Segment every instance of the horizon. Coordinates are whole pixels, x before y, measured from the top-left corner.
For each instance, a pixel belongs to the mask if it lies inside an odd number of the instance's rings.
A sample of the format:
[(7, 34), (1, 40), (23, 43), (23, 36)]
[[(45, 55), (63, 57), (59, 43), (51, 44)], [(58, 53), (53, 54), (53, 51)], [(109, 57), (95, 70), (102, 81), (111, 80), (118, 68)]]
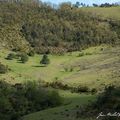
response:
[(72, 2), (70, 3), (75, 4), (77, 2), (84, 3), (88, 5), (92, 5), (93, 3), (97, 4), (108, 3), (115, 3), (120, 1), (117, 0), (40, 0), (43, 2), (48, 2), (54, 4), (60, 4), (66, 2)]

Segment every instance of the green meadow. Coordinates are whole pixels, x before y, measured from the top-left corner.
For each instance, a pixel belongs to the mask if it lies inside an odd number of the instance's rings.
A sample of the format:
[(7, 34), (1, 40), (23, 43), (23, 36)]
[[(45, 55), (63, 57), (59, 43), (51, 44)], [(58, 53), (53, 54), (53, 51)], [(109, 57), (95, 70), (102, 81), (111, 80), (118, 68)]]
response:
[[(65, 84), (68, 84), (72, 86), (80, 85), (87, 86), (90, 88), (99, 88), (103, 87), (108, 84), (114, 83), (118, 82), (115, 77), (115, 80), (114, 77), (114, 73), (116, 73), (118, 68), (117, 69), (117, 64), (119, 64), (119, 60), (118, 51), (119, 47), (117, 48), (112, 47), (108, 46), (100, 46), (96, 47), (92, 47), (87, 49), (80, 52), (79, 51), (75, 52), (67, 53), (61, 56), (55, 55), (49, 55), (50, 63), (48, 66), (44, 66), (40, 64), (40, 61), (42, 57), (42, 55), (36, 55), (33, 57), (29, 57), (29, 61), (28, 62), (24, 64), (20, 62), (21, 61), (15, 59), (13, 60), (7, 60), (5, 59), (9, 52), (11, 51), (2, 50), (0, 53), (0, 59), (2, 63), (8, 65), (8, 66), (11, 70), (6, 74), (0, 75), (0, 78), (4, 79), (8, 82), (12, 83), (20, 83), (28, 80), (32, 80), (43, 81), (48, 82), (59, 81)], [(80, 55), (83, 54), (82, 56)]]
[[(114, 47), (103, 45), (95, 47), (91, 47), (85, 50), (75, 52), (67, 53), (61, 56), (55, 55), (49, 55), (50, 63), (48, 66), (44, 66), (40, 64), (40, 60), (42, 59), (42, 55), (37, 54), (33, 57), (29, 57), (29, 61), (26, 63), (21, 63), (18, 59), (10, 60), (5, 60), (6, 56), (11, 52), (3, 49), (0, 53), (0, 59), (3, 64), (8, 65), (8, 66), (11, 70), (6, 74), (0, 75), (0, 78), (12, 84), (16, 83), (20, 83), (24, 82), (28, 80), (42, 81), (49, 82), (58, 81), (71, 86), (80, 86), (78, 85), (86, 86), (91, 89), (94, 88), (100, 91), (101, 90), (107, 85), (113, 84), (118, 85), (119, 85), (119, 79), (118, 79), (120, 76), (116, 73), (119, 69), (120, 54), (119, 53), (120, 48), (118, 47)], [(76, 119), (74, 114), (77, 110), (77, 106), (82, 106), (88, 104), (96, 99), (96, 95), (72, 93), (69, 91), (57, 90), (64, 99), (64, 103), (62, 106), (45, 110), (35, 113), (23, 117), (23, 120), (66, 120), (66, 119), (70, 120), (74, 120)]]
[(95, 16), (96, 15), (98, 15), (103, 18), (110, 18), (114, 20), (120, 20), (120, 16), (119, 12), (120, 10), (120, 6), (116, 7), (93, 7), (83, 8), (79, 9), (82, 10), (86, 12), (90, 13)]

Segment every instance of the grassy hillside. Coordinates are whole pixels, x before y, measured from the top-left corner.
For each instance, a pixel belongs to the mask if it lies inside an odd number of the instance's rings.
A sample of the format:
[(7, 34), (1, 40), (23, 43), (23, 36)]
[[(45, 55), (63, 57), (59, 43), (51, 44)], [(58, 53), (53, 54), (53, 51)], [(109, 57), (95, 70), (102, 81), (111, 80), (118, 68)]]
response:
[[(5, 59), (9, 52), (11, 51), (5, 50), (1, 50), (0, 55), (0, 62), (1, 62), (7, 65), (12, 70), (8, 72), (8, 73), (0, 75), (0, 79), (4, 79), (6, 81), (12, 83), (10, 84), (25, 82), (23, 81), (30, 80), (35, 80), (37, 81), (42, 80), (48, 82), (59, 81), (65, 84), (67, 84), (73, 86), (80, 86), (78, 85), (86, 86), (89, 88), (95, 88), (99, 90), (102, 90), (105, 86), (106, 85), (113, 84), (119, 86), (120, 70), (119, 72), (120, 64), (120, 55), (119, 50), (120, 50), (119, 46), (114, 47), (103, 45), (101, 46), (91, 47), (87, 49), (80, 52), (79, 51), (75, 52), (71, 52), (63, 55), (62, 56), (54, 55), (49, 55), (50, 60), (50, 64), (48, 66), (44, 67), (40, 65), (40, 61), (42, 57), (42, 55), (37, 55), (37, 54), (33, 57), (29, 57), (29, 61), (28, 62), (24, 64), (17, 60), (16, 59), (12, 60), (7, 60)], [(91, 102), (91, 100), (94, 101), (97, 95), (70, 93), (72, 92), (66, 91), (58, 90), (60, 94), (64, 99), (64, 103), (62, 106), (42, 111), (28, 115), (24, 117), (23, 116), (23, 120), (49, 120), (47, 119), (54, 120), (67, 120), (65, 119), (71, 120), (75, 120), (76, 118), (76, 114), (78, 107), (79, 106), (83, 106)], [(70, 70), (72, 67), (72, 71)]]
[(23, 120), (75, 120), (76, 118), (75, 114), (79, 106), (81, 106), (82, 108), (82, 106), (87, 104), (95, 100), (96, 97), (92, 95), (88, 95), (82, 94), (71, 93), (67, 91), (66, 92), (64, 91), (59, 91), (60, 95), (64, 97), (65, 101), (64, 102), (65, 105), (58, 107), (50, 109), (35, 113), (28, 115), (24, 117), (23, 116)]
[[(120, 43), (120, 21), (120, 14), (119, 16), (120, 7), (101, 8), (97, 7), (79, 8), (73, 7), (69, 4), (62, 4), (58, 10), (54, 9), (47, 5), (40, 2), (39, 5), (33, 2), (30, 3), (28, 1), (26, 4), (22, 3), (14, 3), (4, 2), (0, 4), (0, 61), (1, 69), (4, 69), (5, 66), (7, 69), (4, 74), (0, 73), (0, 80), (10, 83), (10, 88), (14, 91), (16, 95), (13, 95), (8, 87), (1, 85), (0, 88), (5, 92), (0, 91), (0, 96), (2, 96), (2, 100), (0, 101), (0, 105), (3, 106), (3, 113), (7, 112), (11, 115), (7, 110), (7, 106), (12, 114), (11, 104), (15, 103), (15, 108), (18, 108), (17, 105), (22, 108), (19, 114), (19, 110), (17, 111), (20, 116), (16, 117), (18, 114), (14, 114), (11, 119), (7, 116), (10, 120), (26, 115), (21, 120), (77, 120), (76, 115), (80, 107), (84, 107), (93, 101), (96, 101), (97, 93), (101, 93), (105, 87), (111, 85), (120, 86), (120, 81), (119, 83), (120, 75), (120, 46), (117, 44)], [(52, 97), (48, 94), (48, 98), (44, 97), (40, 97), (46, 92), (42, 91), (39, 97), (37, 93), (40, 90), (34, 86), (31, 91), (31, 96), (28, 88), (28, 97), (34, 101), (33, 95), (35, 95), (36, 102), (25, 102), (26, 105), (31, 108), (25, 108), (26, 112), (22, 111), (24, 108), (24, 99), (19, 99), (19, 97), (26, 96), (25, 89), (22, 91), (23, 88), (21, 83), (25, 83), (27, 81), (38, 81), (35, 83), (43, 83), (49, 86), (40, 86), (46, 89), (58, 91), (60, 95), (64, 100), (62, 105), (54, 108), (49, 107), (49, 98), (52, 102), (55, 96), (54, 93)], [(46, 65), (39, 64), (42, 58), (46, 53), (50, 61), (50, 64)], [(71, 89), (63, 89), (59, 87), (57, 89), (49, 85), (57, 82), (65, 86), (67, 86)], [(30, 59), (24, 63), (21, 62), (20, 58), (20, 54), (25, 55)], [(43, 110), (39, 103), (41, 98), (41, 103), (48, 99), (48, 103), (45, 102), (46, 110)], [(89, 88), (87, 92), (83, 90), (78, 92), (73, 89), (81, 87), (86, 89)], [(11, 60), (6, 59), (10, 53), (14, 53), (15, 57)], [(35, 52), (34, 56), (29, 56), (30, 51)], [(11, 102), (7, 94), (9, 94), (13, 101)], [(92, 93), (92, 90), (96, 90), (96, 92)], [(37, 109), (33, 110), (35, 106)], [(37, 113), (31, 113), (37, 111)], [(25, 115), (29, 113), (33, 114)], [(28, 111), (31, 109), (32, 112)], [(4, 86), (6, 90), (4, 91)], [(77, 118), (81, 120), (81, 118)]]
[(81, 9), (85, 11), (85, 12), (92, 13), (94, 15), (98, 15), (104, 18), (109, 18), (117, 20), (120, 20), (120, 16), (119, 11), (120, 13), (120, 7), (119, 6), (117, 7), (93, 7), (83, 8), (79, 8)]
[(33, 57), (29, 57), (29, 61), (28, 62), (24, 64), (17, 60), (16, 59), (12, 60), (7, 60), (5, 59), (9, 52), (4, 50), (1, 50), (0, 55), (0, 62), (7, 65), (11, 70), (6, 74), (0, 75), (0, 79), (4, 79), (8, 82), (13, 83), (19, 83), (23, 82), (27, 80), (39, 80), (48, 82), (59, 81), (65, 84), (71, 85), (72, 86), (76, 86), (80, 85), (87, 86), (90, 88), (95, 88), (99, 89), (103, 87), (108, 84), (115, 83), (119, 82), (118, 81), (116, 74), (118, 74), (119, 70), (119, 62), (120, 58), (119, 53), (119, 47), (113, 48), (109, 46), (100, 46), (96, 47), (92, 47), (81, 52), (73, 52), (65, 54), (61, 56), (55, 55), (49, 55), (50, 63), (49, 65), (45, 67), (40, 65), (40, 60), (42, 59), (42, 55), (36, 55)]

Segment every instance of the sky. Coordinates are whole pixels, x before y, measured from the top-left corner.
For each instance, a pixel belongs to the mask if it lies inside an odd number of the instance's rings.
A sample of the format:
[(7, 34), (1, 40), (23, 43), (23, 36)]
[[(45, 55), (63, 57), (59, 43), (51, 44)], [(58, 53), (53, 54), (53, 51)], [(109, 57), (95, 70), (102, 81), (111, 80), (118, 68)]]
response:
[(67, 2), (76, 3), (76, 1), (78, 1), (78, 2), (87, 4), (92, 5), (92, 3), (100, 4), (103, 3), (107, 3), (105, 2), (109, 3), (113, 3), (118, 2), (118, 0), (42, 0), (40, 1), (46, 2), (50, 2), (55, 4), (59, 4), (63, 2)]

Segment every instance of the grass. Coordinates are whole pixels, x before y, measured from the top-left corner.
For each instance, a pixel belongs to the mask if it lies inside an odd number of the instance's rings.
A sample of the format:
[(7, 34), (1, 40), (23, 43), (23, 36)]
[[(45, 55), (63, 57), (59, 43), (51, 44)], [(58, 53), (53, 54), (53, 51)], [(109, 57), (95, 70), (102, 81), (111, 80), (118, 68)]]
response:
[(75, 114), (78, 108), (76, 107), (78, 106), (82, 106), (87, 104), (92, 101), (96, 99), (96, 97), (95, 96), (82, 94), (71, 93), (67, 91), (59, 91), (60, 95), (64, 97), (65, 101), (64, 100), (65, 105), (59, 107), (53, 108), (47, 110), (43, 110), (43, 111), (31, 114), (23, 117), (23, 120), (75, 120), (76, 118), (75, 119)]
[[(119, 76), (120, 60), (120, 53), (119, 55), (120, 48), (118, 47), (112, 47), (104, 45), (101, 46), (91, 47), (87, 49), (80, 52), (80, 51), (69, 53), (64, 54), (66, 55), (61, 56), (53, 55), (49, 55), (50, 60), (50, 64), (48, 66), (44, 67), (40, 65), (40, 60), (42, 57), (42, 55), (36, 55), (33, 57), (29, 57), (29, 61), (28, 62), (24, 64), (15, 59), (13, 60), (5, 60), (6, 56), (11, 52), (6, 50), (1, 50), (0, 53), (0, 61), (4, 64), (8, 65), (11, 70), (6, 74), (2, 74), (0, 75), (0, 79), (4, 79), (6, 81), (11, 83), (12, 84), (26, 81), (27, 80), (35, 80), (37, 81), (42, 80), (47, 82), (58, 81), (72, 86), (76, 86), (81, 85), (86, 86), (89, 88), (95, 88), (101, 90), (107, 85), (112, 84), (119, 85), (119, 81), (120, 75)], [(72, 92), (59, 90), (60, 95), (65, 98), (64, 99), (64, 103), (63, 105), (58, 107), (45, 110), (25, 116), (24, 115), (23, 120), (76, 120), (75, 115), (77, 110), (77, 106), (83, 106), (90, 103), (90, 102), (95, 100), (96, 96), (84, 94), (70, 93)], [(79, 54), (83, 54), (83, 56), (79, 56)], [(72, 71), (70, 70), (72, 67)]]
[(83, 11), (92, 13), (94, 15), (98, 15), (104, 18), (108, 18), (120, 20), (120, 13), (119, 15), (120, 10), (120, 6), (116, 7), (95, 7), (81, 8), (80, 11), (82, 8)]
[[(47, 67), (44, 67), (40, 65), (40, 60), (42, 57), (42, 55), (36, 55), (33, 57), (29, 57), (29, 61), (28, 62), (24, 64), (15, 59), (13, 60), (6, 60), (5, 58), (8, 54), (9, 52), (3, 49), (0, 53), (0, 61), (4, 64), (8, 65), (11, 70), (7, 74), (3, 75), (0, 75), (0, 79), (3, 79), (13, 84), (14, 83), (23, 82), (27, 80), (42, 80), (48, 82), (56, 81), (56, 80), (73, 86), (82, 85), (87, 86), (90, 88), (99, 88), (104, 87), (104, 85), (110, 84), (117, 81), (112, 78), (113, 72), (116, 72), (119, 68), (120, 67), (115, 65), (120, 63), (119, 62), (119, 56), (117, 55), (119, 48), (113, 48), (109, 46), (106, 46), (102, 45), (104, 46), (92, 47), (87, 49), (82, 51), (83, 52), (76, 51), (78, 52), (66, 53), (65, 55), (61, 56), (53, 55), (49, 55), (50, 63)], [(78, 57), (80, 53), (83, 53), (84, 55), (80, 57)]]
[[(0, 75), (0, 79), (2, 79), (12, 84), (16, 83), (20, 83), (25, 81), (28, 80), (35, 80), (37, 81), (42, 80), (48, 82), (56, 81), (56, 80), (69, 85), (74, 86), (82, 85), (91, 88), (95, 88), (101, 90), (107, 85), (111, 84), (120, 85), (119, 81), (120, 77), (120, 70), (119, 72), (120, 66), (120, 53), (119, 55), (120, 48), (118, 47), (112, 47), (104, 45), (101, 46), (91, 47), (87, 49), (80, 52), (80, 51), (69, 53), (64, 54), (66, 55), (61, 56), (53, 55), (49, 55), (50, 61), (51, 63), (46, 67), (42, 67), (40, 64), (40, 60), (42, 57), (42, 55), (36, 55), (33, 57), (29, 57), (29, 61), (24, 64), (20, 63), (17, 59), (11, 60), (6, 60), (5, 57), (12, 51), (4, 50), (0, 50), (0, 61), (4, 64), (8, 65), (11, 70), (6, 74), (2, 74)], [(72, 93), (68, 91), (65, 91), (59, 90), (60, 95), (64, 98), (64, 103), (62, 106), (58, 106), (58, 107), (45, 110), (35, 113), (27, 115), (23, 117), (23, 120), (76, 120), (75, 115), (78, 108), (78, 106), (83, 106), (88, 104), (97, 99), (95, 95), (86, 94), (82, 94)], [(120, 7), (112, 7), (106, 8), (94, 7), (89, 7), (87, 8), (81, 8), (79, 9), (94, 15), (92, 16), (97, 15), (102, 16), (103, 19), (109, 18), (117, 20), (120, 20)], [(83, 54), (83, 57), (78, 55)], [(69, 70), (72, 68), (72, 71)], [(84, 120), (82, 119), (78, 118), (81, 120)]]

